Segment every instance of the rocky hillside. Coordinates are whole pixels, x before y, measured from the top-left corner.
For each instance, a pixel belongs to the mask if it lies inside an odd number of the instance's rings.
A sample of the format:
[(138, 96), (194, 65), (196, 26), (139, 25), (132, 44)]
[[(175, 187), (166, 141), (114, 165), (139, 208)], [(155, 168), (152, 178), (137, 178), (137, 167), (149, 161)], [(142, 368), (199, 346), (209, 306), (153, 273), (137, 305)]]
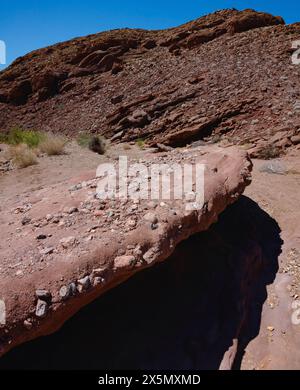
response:
[(211, 138), (230, 143), (246, 144), (252, 155), (270, 143), (282, 150), (300, 142), (300, 121), (297, 105), (299, 94), (300, 67), (291, 63), (292, 42), (300, 38), (300, 24), (285, 25), (282, 18), (249, 10), (223, 10), (172, 29), (157, 31), (133, 30), (128, 29), (111, 31), (76, 39), (35, 51), (17, 60), (0, 75), (0, 131), (5, 132), (15, 125), (47, 131), (60, 132), (73, 137), (81, 132), (99, 133), (115, 141), (133, 141), (142, 137), (150, 144), (163, 143), (174, 147)]

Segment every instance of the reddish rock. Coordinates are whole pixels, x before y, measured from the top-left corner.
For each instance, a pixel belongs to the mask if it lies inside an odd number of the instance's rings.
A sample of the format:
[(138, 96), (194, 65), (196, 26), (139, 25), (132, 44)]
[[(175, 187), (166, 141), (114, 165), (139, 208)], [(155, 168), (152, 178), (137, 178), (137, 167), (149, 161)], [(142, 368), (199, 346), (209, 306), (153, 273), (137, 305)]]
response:
[(23, 80), (25, 81), (18, 82), (13, 86), (9, 93), (8, 100), (11, 103), (17, 105), (21, 105), (26, 103), (30, 94), (32, 93), (32, 86), (30, 80)]
[(300, 142), (300, 134), (298, 135), (294, 135), (296, 136), (291, 137), (291, 141), (294, 145), (298, 145)]
[(150, 50), (156, 47), (157, 45), (156, 41), (152, 39), (148, 39), (150, 40), (145, 41), (142, 46), (147, 49)]
[(256, 28), (284, 24), (284, 20), (280, 17), (277, 17), (269, 14), (263, 13), (258, 13), (253, 10), (245, 10), (244, 13), (236, 16), (231, 19), (228, 24), (228, 30), (231, 34), (244, 32)]
[(116, 58), (115, 56), (111, 54), (107, 54), (101, 59), (97, 65), (97, 70), (101, 72), (106, 72), (111, 71), (116, 60)]
[[(245, 153), (234, 150), (224, 152), (212, 147), (204, 155), (202, 149), (175, 151), (160, 157), (160, 163), (206, 163), (205, 175), (204, 206), (200, 205), (188, 210), (186, 200), (167, 200), (158, 203), (154, 214), (151, 210), (144, 212), (151, 206), (148, 200), (137, 203), (131, 199), (127, 200), (125, 209), (120, 202), (110, 201), (106, 203), (105, 217), (101, 217), (101, 222), (96, 226), (90, 213), (79, 212), (72, 214), (72, 224), (59, 230), (55, 224), (47, 224), (47, 231), (55, 248), (48, 252), (42, 251), (35, 232), (29, 229), (26, 235), (21, 234), (14, 237), (14, 246), (8, 246), (2, 253), (1, 273), (6, 276), (0, 279), (1, 300), (0, 305), (0, 356), (19, 344), (55, 331), (69, 318), (84, 306), (112, 287), (124, 281), (137, 272), (168, 259), (179, 243), (196, 233), (207, 230), (217, 219), (218, 215), (229, 205), (236, 201), (250, 182), (252, 165)], [(57, 215), (63, 203), (79, 202), (91, 195), (91, 188), (87, 186), (77, 191), (70, 192), (68, 183), (60, 181), (57, 185), (50, 185), (44, 190), (51, 193), (51, 203), (46, 196), (36, 203), (32, 200), (38, 198), (39, 188), (26, 199), (31, 205), (27, 215), (34, 220), (45, 220), (48, 215)], [(16, 230), (8, 221), (16, 216), (11, 213), (12, 205), (17, 203), (14, 197), (0, 216), (9, 238), (11, 233), (6, 228)], [(30, 271), (23, 274), (22, 278), (15, 278), (15, 270), (10, 267), (15, 258), (23, 259), (22, 266), (27, 266)], [(135, 224), (130, 223), (129, 231), (123, 231), (128, 221), (128, 211), (134, 207)], [(158, 161), (157, 156), (147, 155), (145, 162), (147, 166)], [(47, 264), (42, 268), (40, 259), (47, 259)], [(32, 327), (24, 326), (24, 321), (33, 323)], [(86, 235), (93, 231), (93, 240)], [(76, 237), (72, 235), (76, 226)], [(116, 215), (120, 223), (116, 224)], [(96, 185), (98, 179), (93, 179)]]

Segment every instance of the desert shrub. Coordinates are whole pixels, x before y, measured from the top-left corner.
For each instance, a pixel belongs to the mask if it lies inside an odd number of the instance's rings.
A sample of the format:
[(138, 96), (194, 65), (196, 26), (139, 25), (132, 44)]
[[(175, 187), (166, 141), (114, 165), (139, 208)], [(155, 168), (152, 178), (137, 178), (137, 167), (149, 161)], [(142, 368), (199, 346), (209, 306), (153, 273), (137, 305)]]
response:
[(25, 144), (18, 144), (20, 145), (11, 146), (10, 149), (9, 153), (14, 165), (15, 165), (19, 168), (25, 168), (29, 166), (37, 164), (37, 157), (33, 150), (29, 148), (29, 146)]
[(1, 143), (5, 144), (3, 143), (9, 143), (7, 142), (8, 136), (9, 135), (2, 133), (0, 133), (0, 143)]
[(268, 145), (266, 146), (265, 146), (257, 152), (257, 158), (263, 159), (266, 160), (273, 159), (281, 156), (281, 149), (273, 145)]
[(145, 147), (145, 143), (144, 139), (140, 138), (136, 140), (136, 144), (139, 148), (143, 149)]
[(77, 138), (77, 142), (79, 146), (84, 147), (88, 147), (92, 137), (91, 136), (90, 134), (86, 133), (81, 133)]
[(101, 155), (105, 154), (106, 150), (106, 140), (101, 136), (93, 136), (90, 140), (88, 146), (90, 150)]
[(45, 134), (44, 140), (40, 143), (39, 148), (39, 150), (43, 153), (47, 154), (49, 156), (61, 155), (65, 153), (65, 149), (64, 149), (67, 142), (67, 141), (64, 137), (51, 134), (47, 134), (46, 136)]
[(10, 131), (6, 137), (6, 143), (13, 145), (25, 144), (31, 148), (37, 147), (43, 140), (44, 138), (45, 137), (43, 133), (33, 130), (24, 130), (23, 128), (19, 127), (15, 127), (10, 130)]

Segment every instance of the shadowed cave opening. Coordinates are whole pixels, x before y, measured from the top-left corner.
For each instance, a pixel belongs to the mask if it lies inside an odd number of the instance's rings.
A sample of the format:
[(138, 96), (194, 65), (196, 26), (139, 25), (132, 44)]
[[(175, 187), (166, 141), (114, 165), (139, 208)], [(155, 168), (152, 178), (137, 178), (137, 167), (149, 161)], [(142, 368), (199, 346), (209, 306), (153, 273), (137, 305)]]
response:
[(239, 370), (244, 348), (258, 334), (260, 323), (262, 306), (266, 298), (266, 286), (273, 281), (278, 270), (278, 258), (281, 248), (280, 230), (276, 222), (255, 203), (244, 195), (236, 203), (225, 210), (214, 225), (208, 231), (193, 236), (179, 245), (172, 256), (164, 262), (137, 274), (124, 283), (109, 291), (75, 315), (55, 334), (32, 341), (15, 349), (0, 359), (0, 369), (205, 369), (218, 369), (225, 353), (232, 344), (233, 339), (238, 339), (239, 345), (234, 367)]

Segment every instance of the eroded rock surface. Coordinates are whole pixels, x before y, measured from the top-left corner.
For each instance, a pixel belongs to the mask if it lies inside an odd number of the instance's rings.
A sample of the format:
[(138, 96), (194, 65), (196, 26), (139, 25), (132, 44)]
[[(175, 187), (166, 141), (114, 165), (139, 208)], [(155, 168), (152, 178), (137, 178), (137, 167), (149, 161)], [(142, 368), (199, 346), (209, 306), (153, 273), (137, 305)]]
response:
[(173, 252), (179, 243), (194, 234), (208, 229), (212, 223), (216, 222), (220, 213), (230, 204), (236, 201), (250, 182), (251, 163), (246, 154), (237, 150), (223, 151), (217, 147), (205, 148), (198, 147), (178, 150), (154, 155), (145, 155), (145, 159), (131, 162), (143, 162), (147, 167), (154, 163), (205, 164), (205, 188), (204, 207), (189, 211), (186, 207), (186, 202), (179, 200), (168, 201), (163, 199), (142, 201), (128, 199), (103, 201), (96, 197), (96, 187), (99, 180), (95, 178), (95, 172), (80, 178), (56, 184), (24, 195), (22, 203), (17, 196), (7, 200), (6, 208), (2, 211), (0, 220), (2, 233), (0, 245), (1, 249), (0, 314), (0, 352), (3, 354), (20, 343), (56, 331), (64, 322), (81, 308), (109, 289), (127, 279), (135, 273), (167, 259)]

